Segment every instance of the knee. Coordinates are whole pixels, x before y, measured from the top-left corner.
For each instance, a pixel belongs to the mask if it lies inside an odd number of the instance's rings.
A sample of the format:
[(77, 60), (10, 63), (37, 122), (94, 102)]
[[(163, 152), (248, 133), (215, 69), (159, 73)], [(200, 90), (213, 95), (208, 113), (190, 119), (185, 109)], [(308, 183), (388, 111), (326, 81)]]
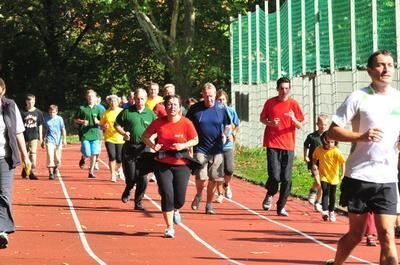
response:
[(364, 231), (358, 230), (356, 231), (350, 231), (347, 235), (348, 240), (353, 244), (355, 245), (359, 243), (363, 240), (364, 235)]
[(394, 243), (394, 229), (389, 230), (387, 229), (382, 230), (384, 231), (379, 231), (378, 235), (378, 239), (382, 246), (382, 247), (390, 245), (393, 241)]

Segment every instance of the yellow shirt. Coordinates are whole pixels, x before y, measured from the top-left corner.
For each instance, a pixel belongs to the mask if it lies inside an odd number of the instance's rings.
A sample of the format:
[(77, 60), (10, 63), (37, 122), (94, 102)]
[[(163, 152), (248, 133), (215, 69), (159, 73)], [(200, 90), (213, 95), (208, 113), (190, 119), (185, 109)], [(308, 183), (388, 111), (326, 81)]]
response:
[(336, 185), (339, 183), (340, 179), (339, 173), (340, 167), (345, 161), (343, 156), (341, 152), (340, 152), (338, 148), (334, 147), (328, 150), (324, 149), (322, 146), (318, 146), (313, 153), (313, 160), (318, 160), (318, 166), (320, 178), (321, 181), (327, 182), (332, 185)]
[(116, 110), (110, 109), (108, 109), (104, 112), (99, 124), (103, 125), (107, 124), (108, 126), (104, 133), (104, 140), (111, 143), (118, 144), (123, 144), (124, 142), (123, 137), (124, 136), (119, 133), (115, 129), (114, 125), (116, 118), (118, 115), (123, 109), (119, 107), (118, 106)]
[(153, 110), (153, 109), (158, 103), (163, 102), (163, 97), (159, 96), (156, 97), (151, 99), (152, 98), (148, 98), (145, 104), (145, 106), (151, 110)]

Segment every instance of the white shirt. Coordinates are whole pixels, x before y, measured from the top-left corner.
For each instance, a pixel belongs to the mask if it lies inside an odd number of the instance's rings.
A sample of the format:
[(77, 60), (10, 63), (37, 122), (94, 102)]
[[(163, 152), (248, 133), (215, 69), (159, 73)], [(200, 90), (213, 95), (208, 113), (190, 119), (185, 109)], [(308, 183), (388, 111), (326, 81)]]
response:
[(331, 120), (340, 127), (344, 128), (347, 123), (351, 121), (353, 131), (364, 133), (370, 128), (380, 128), (383, 132), (383, 139), (378, 142), (369, 141), (367, 142), (353, 142), (349, 157), (346, 162), (346, 169), (345, 176), (352, 178), (375, 183), (393, 183), (398, 181), (397, 176), (398, 151), (397, 144), (399, 140), (400, 128), (400, 92), (393, 88), (389, 88), (386, 94), (378, 94), (369, 86), (354, 92), (344, 101)]

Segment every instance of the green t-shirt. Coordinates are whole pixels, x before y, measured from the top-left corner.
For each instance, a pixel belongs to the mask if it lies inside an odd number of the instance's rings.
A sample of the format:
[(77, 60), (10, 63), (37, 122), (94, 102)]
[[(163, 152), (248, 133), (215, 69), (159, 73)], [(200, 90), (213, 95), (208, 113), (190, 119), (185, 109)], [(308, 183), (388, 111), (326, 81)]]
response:
[(80, 139), (81, 141), (86, 140), (91, 141), (96, 140), (100, 140), (100, 136), (99, 125), (95, 123), (95, 119), (96, 117), (99, 122), (101, 118), (101, 110), (96, 106), (91, 107), (87, 105), (83, 105), (85, 106), (81, 106), (76, 114), (75, 118), (78, 119), (83, 119), (88, 121), (89, 122), (87, 126), (81, 125), (80, 125), (79, 129), (80, 135)]
[(133, 105), (126, 109), (125, 109), (118, 115), (114, 126), (120, 126), (126, 131), (130, 132), (130, 138), (129, 143), (138, 144), (142, 142), (141, 137), (145, 130), (156, 118), (156, 116), (154, 112), (148, 108), (144, 108), (142, 112), (138, 112), (135, 105)]

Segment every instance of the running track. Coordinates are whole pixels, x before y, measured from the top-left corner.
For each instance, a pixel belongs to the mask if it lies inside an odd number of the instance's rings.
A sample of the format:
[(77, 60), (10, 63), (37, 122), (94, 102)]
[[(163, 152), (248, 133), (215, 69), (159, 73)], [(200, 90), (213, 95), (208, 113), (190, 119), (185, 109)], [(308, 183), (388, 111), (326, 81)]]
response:
[[(156, 183), (149, 183), (145, 203), (146, 212), (133, 211), (133, 201), (126, 204), (120, 203), (120, 195), (124, 187), (122, 182), (110, 183), (106, 163), (102, 163), (96, 179), (87, 179), (87, 170), (82, 170), (77, 166), (80, 155), (78, 145), (68, 145), (64, 150), (63, 157), (62, 180), (49, 181), (45, 167), (45, 155), (43, 151), (39, 152), (39, 181), (21, 179), (17, 168), (14, 187), (13, 210), (18, 232), (11, 235), (8, 249), (0, 250), (0, 264), (62, 264), (66, 265), (79, 264), (236, 264), (322, 264), (326, 260), (334, 256), (337, 240), (347, 229), (347, 219), (339, 215), (336, 223), (324, 223), (319, 214), (315, 213), (307, 202), (292, 198), (288, 202), (287, 208), (290, 214), (289, 218), (277, 217), (274, 211), (266, 212), (261, 209), (260, 205), (265, 193), (263, 188), (234, 178), (232, 184), (234, 195), (233, 200), (226, 200), (221, 204), (214, 204), (218, 215), (212, 216), (203, 214), (204, 202), (199, 211), (192, 211), (189, 207), (195, 191), (193, 182), (188, 186), (187, 201), (181, 212), (183, 223), (175, 228), (177, 236), (173, 239), (162, 238), (165, 227), (159, 208), (160, 202)], [(353, 258), (348, 258), (348, 264), (378, 264), (379, 247), (366, 247), (364, 241), (353, 253)], [(102, 151), (101, 160), (106, 161), (106, 153)]]

